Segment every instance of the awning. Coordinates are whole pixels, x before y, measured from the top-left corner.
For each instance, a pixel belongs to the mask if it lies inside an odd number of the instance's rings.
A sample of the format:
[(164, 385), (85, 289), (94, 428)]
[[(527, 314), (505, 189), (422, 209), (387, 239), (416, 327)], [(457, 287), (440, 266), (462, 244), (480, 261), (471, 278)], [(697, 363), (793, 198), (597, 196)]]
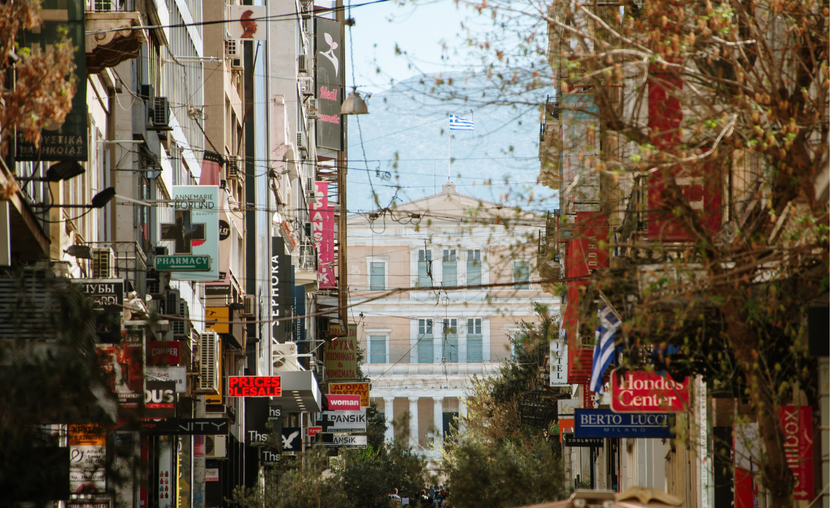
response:
[(322, 395), (313, 372), (309, 371), (300, 371), (296, 372), (275, 372), (280, 378), (282, 390), (282, 396), (272, 398), (270, 404), (273, 406), (278, 405), (282, 407), (283, 413), (318, 412), (322, 412)]

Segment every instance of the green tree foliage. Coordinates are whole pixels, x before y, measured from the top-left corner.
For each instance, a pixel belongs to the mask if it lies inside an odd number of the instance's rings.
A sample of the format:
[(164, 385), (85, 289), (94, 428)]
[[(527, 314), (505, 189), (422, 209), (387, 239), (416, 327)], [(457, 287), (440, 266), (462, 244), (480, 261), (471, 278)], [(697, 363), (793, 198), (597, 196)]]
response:
[(375, 449), (369, 446), (364, 450), (351, 451), (344, 454), (345, 465), (340, 474), (340, 479), (355, 508), (362, 507), (378, 508), (388, 506), (389, 502), (386, 495), (397, 489), (402, 496), (412, 496), (424, 488), (426, 481), (425, 473), (426, 467), (425, 460), (408, 448), (394, 445)]
[(296, 462), (301, 466), (285, 471), (280, 477), (278, 488), (279, 495), (273, 508), (350, 508), (354, 506), (347, 495), (345, 487), (340, 480), (328, 467), (328, 460), (326, 449), (322, 447), (315, 447), (304, 454), (301, 461)]

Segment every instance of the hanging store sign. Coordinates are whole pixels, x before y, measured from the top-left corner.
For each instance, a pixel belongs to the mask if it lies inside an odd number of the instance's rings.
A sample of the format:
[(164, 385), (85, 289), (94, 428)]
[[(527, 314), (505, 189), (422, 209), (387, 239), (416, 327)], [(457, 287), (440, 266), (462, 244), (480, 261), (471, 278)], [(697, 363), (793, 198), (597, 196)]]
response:
[(357, 357), (356, 353), (358, 344), (357, 339), (357, 324), (350, 324), (348, 328), (348, 335), (341, 332), (339, 325), (332, 328), (332, 332), (338, 334), (336, 339), (325, 343), (325, 353), (324, 358), (327, 378), (332, 381), (343, 380), (352, 380), (357, 379)]
[(171, 381), (154, 381), (146, 380), (145, 385), (144, 408), (140, 416), (146, 418), (174, 418), (176, 415), (176, 389), (175, 382)]
[[(208, 281), (215, 281), (219, 279), (219, 226), (220, 192), (219, 185), (173, 185), (170, 198), (174, 201), (173, 223), (162, 224), (161, 239), (172, 242), (172, 256), (156, 256), (163, 260), (160, 268), (156, 265), (156, 270), (172, 271), (171, 280)], [(187, 268), (183, 271), (176, 268), (179, 262), (195, 268)], [(195, 258), (188, 261), (184, 258)], [(153, 263), (158, 265), (159, 261)]]
[(120, 345), (104, 344), (98, 345), (97, 350), (100, 364), (104, 371), (104, 377), (108, 382), (110, 388), (117, 398), (120, 408), (138, 410), (143, 399), (144, 385), (143, 362), (143, 348), (141, 343), (135, 342), (124, 342)]
[(328, 428), (328, 432), (366, 432), (367, 420), (366, 408), (361, 408), (360, 411), (333, 411), (323, 412), (329, 423)]
[(290, 339), (290, 321), (278, 321), (282, 318), (290, 317), (293, 300), (291, 280), (291, 258), (285, 254), (285, 240), (281, 237), (272, 237), (271, 272), (271, 319), (274, 320), (272, 326), (272, 337), (276, 342), (283, 343)]
[(571, 385), (568, 382), (568, 367), (567, 344), (564, 338), (550, 341), (550, 387), (567, 387)]
[(171, 381), (175, 383), (176, 389), (176, 393), (187, 393), (187, 388), (186, 373), (187, 367), (183, 366), (147, 366), (145, 369), (145, 375), (148, 380)]
[(124, 301), (124, 279), (93, 279), (91, 280), (79, 280), (78, 283), (88, 298), (92, 299), (95, 303), (96, 319), (96, 327), (99, 343), (117, 343), (121, 341), (121, 325)]
[(105, 492), (106, 488), (106, 431), (98, 425), (90, 424), (81, 424), (79, 425), (69, 425), (68, 443), (70, 450), (70, 489), (72, 493), (81, 492), (86, 493)]
[(181, 343), (177, 341), (147, 341), (147, 365), (179, 365), (181, 356)]
[(779, 414), (783, 431), (785, 456), (792, 472), (794, 483), (793, 492), (796, 500), (807, 500), (812, 499), (814, 491), (814, 483), (812, 411), (811, 406), (781, 406)]
[(318, 271), (319, 277), (318, 284), (320, 289), (335, 289), (334, 268), (334, 208), (329, 205), (328, 194), (328, 182), (316, 182), (317, 202), (310, 205), (310, 216), (312, 239), (318, 255)]
[(673, 414), (663, 413), (618, 413), (603, 409), (585, 409), (577, 408), (575, 412), (575, 437), (586, 438), (592, 437), (599, 438), (671, 438), (676, 437), (671, 428), (675, 426), (675, 418)]
[(661, 376), (655, 372), (637, 371), (627, 371), (621, 378), (616, 371), (611, 373), (611, 409), (616, 412), (683, 412), (688, 410), (690, 403), (690, 389), (691, 377), (687, 377), (683, 382), (678, 383), (668, 376)]
[(355, 436), (351, 436), (335, 435), (331, 444), (327, 443), (326, 446), (345, 446), (364, 447), (368, 445), (367, 436), (363, 435)]
[(343, 77), (341, 73), (343, 58), (343, 47), (341, 37), (341, 26), (337, 21), (315, 16), (315, 34), (316, 66), (315, 93), (318, 108), (317, 133), (317, 146), (339, 151), (342, 150), (342, 128), (340, 110), (343, 99)]
[(576, 437), (573, 433), (569, 432), (563, 434), (562, 437), (563, 445), (567, 447), (584, 447), (599, 448), (603, 447), (604, 438), (584, 438)]
[(228, 376), (228, 397), (281, 397), (282, 395), (280, 376)]
[(326, 395), (329, 410), (334, 411), (359, 411), (361, 408), (361, 395), (330, 395)]
[(226, 22), (227, 38), (231, 40), (266, 40), (267, 13), (265, 6), (259, 6), (243, 5), (241, 6), (228, 6)]
[(357, 395), (361, 395), (361, 407), (369, 407), (369, 382), (360, 382), (358, 383), (329, 383), (329, 394)]
[(120, 432), (126, 432), (137, 431), (142, 434), (151, 435), (194, 435), (198, 436), (211, 435), (227, 435), (229, 427), (229, 418), (183, 418), (181, 419), (151, 420), (137, 420), (122, 426), (117, 429)]

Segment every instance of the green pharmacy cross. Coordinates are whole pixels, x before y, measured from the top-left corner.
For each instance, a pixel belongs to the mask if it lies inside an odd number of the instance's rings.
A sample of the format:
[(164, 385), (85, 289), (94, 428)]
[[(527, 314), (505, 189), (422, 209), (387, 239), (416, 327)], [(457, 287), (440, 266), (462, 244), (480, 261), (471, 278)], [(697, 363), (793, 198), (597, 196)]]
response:
[(192, 242), (195, 240), (206, 240), (205, 223), (191, 223), (191, 210), (175, 210), (175, 223), (171, 224), (161, 224), (161, 240), (174, 241), (174, 254), (192, 254)]

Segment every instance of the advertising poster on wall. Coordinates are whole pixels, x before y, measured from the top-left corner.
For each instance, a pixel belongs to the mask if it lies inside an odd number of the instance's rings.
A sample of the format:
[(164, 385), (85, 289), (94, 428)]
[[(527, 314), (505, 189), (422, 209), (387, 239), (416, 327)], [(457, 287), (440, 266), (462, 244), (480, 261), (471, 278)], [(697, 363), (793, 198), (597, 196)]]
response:
[(106, 491), (105, 465), (106, 461), (106, 433), (104, 429), (94, 424), (80, 424), (78, 425), (69, 425), (68, 444), (70, 448), (70, 492), (75, 493), (93, 493)]
[(106, 344), (98, 345), (97, 350), (100, 364), (110, 388), (117, 398), (120, 409), (138, 410), (142, 403), (144, 391), (143, 354), (142, 344), (135, 342), (124, 342), (120, 345)]

